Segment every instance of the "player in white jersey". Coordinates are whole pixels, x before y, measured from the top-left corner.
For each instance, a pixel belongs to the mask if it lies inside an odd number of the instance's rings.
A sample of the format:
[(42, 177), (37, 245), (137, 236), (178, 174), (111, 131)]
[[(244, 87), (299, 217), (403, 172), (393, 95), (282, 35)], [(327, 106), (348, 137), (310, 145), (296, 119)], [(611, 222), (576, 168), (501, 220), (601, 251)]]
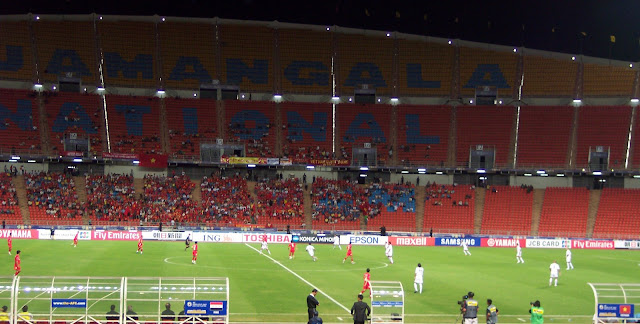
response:
[(266, 237), (265, 235), (261, 244), (261, 248), (260, 253), (262, 254), (265, 249), (267, 251), (270, 256), (271, 254), (271, 253), (268, 247), (268, 243)]
[(517, 242), (516, 249), (516, 253), (517, 263), (524, 263), (524, 261), (522, 257), (522, 250), (519, 242)]
[(385, 245), (385, 254), (389, 260), (392, 265), (394, 263), (393, 258), (393, 247), (391, 243), (390, 242), (386, 242)]
[(333, 249), (337, 248), (336, 247), (340, 249), (341, 251), (340, 238), (338, 235), (335, 235), (334, 238), (334, 242)]
[(469, 253), (467, 242), (463, 239), (460, 245), (461, 246), (463, 247), (463, 251), (466, 257), (466, 255), (471, 255), (470, 251)]
[(560, 267), (555, 260), (554, 261), (550, 266), (550, 273), (549, 286), (551, 286), (553, 280), (555, 279), (555, 284), (553, 285), (557, 286), (558, 280), (558, 278), (560, 274)]
[(311, 243), (309, 243), (309, 244), (306, 248), (306, 250), (309, 254), (313, 260), (315, 262), (317, 259), (317, 257), (315, 257), (315, 247), (311, 245)]
[(414, 273), (414, 293), (418, 293), (418, 288), (421, 295), (422, 293), (423, 285), (423, 281), (424, 269), (419, 262)]
[(566, 252), (566, 258), (567, 270), (571, 270), (575, 268), (574, 267), (572, 263), (572, 254), (571, 250), (567, 247)]

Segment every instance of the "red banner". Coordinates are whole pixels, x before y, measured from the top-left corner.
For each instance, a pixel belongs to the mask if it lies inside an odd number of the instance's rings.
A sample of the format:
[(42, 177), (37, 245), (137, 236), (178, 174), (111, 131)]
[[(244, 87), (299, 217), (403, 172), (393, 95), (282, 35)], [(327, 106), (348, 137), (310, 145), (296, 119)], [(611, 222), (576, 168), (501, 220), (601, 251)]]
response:
[(119, 231), (93, 231), (91, 240), (98, 240), (121, 241), (136, 241), (143, 235), (139, 232)]
[(404, 237), (390, 236), (388, 239), (392, 245), (403, 246), (435, 246), (435, 239), (431, 237)]
[(4, 239), (8, 238), (10, 234), (13, 239), (39, 239), (39, 231), (34, 229), (2, 229), (4, 230), (0, 230), (0, 239)]
[(515, 248), (518, 242), (520, 246), (524, 248), (526, 245), (526, 239), (503, 238), (481, 238), (481, 247), (504, 247)]
[(614, 249), (615, 247), (614, 241), (602, 240), (571, 240), (571, 247), (577, 249)]
[(103, 152), (102, 154), (103, 158), (122, 159), (136, 160), (138, 159), (138, 155), (137, 154), (121, 153), (113, 153)]
[(139, 154), (139, 166), (149, 168), (166, 168), (168, 164), (168, 156), (160, 154)]

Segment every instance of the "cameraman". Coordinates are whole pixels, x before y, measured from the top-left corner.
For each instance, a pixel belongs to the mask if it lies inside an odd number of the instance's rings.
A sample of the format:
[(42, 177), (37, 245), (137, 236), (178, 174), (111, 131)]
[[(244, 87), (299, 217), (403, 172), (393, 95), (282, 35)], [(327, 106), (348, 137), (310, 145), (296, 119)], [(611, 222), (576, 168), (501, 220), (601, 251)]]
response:
[(478, 306), (478, 302), (472, 298), (474, 297), (474, 292), (469, 292), (467, 295), (469, 298), (462, 302), (461, 306), (461, 310), (463, 317), (464, 324), (478, 324), (477, 318)]
[(544, 322), (543, 318), (544, 310), (541, 306), (540, 302), (541, 301), (537, 300), (536, 301), (531, 303), (531, 308), (529, 311), (531, 314), (531, 323), (534, 324), (543, 324)]
[(495, 324), (499, 321), (497, 317), (499, 312), (498, 308), (494, 305), (492, 303), (492, 299), (487, 299), (487, 304), (486, 323), (489, 324)]

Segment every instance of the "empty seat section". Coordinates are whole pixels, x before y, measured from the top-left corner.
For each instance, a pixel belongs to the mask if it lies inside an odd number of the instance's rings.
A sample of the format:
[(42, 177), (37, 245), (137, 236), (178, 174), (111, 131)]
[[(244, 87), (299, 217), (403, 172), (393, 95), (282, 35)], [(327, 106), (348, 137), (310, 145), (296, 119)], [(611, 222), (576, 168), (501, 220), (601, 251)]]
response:
[(344, 95), (348, 93), (353, 93), (353, 89), (360, 89), (363, 84), (369, 85), (369, 89), (375, 89), (377, 95), (388, 96), (392, 95), (392, 81), (393, 73), (392, 63), (394, 59), (394, 40), (390, 37), (386, 37), (383, 32), (379, 32), (379, 36), (372, 36), (361, 34), (350, 34), (334, 33), (337, 38), (338, 63), (337, 68), (338, 72), (336, 81), (339, 86), (339, 95)]
[(640, 168), (640, 114), (636, 112), (636, 116), (633, 129), (632, 136), (631, 152), (629, 164), (628, 166), (634, 168)]
[(78, 199), (74, 181), (72, 177), (65, 173), (57, 173), (53, 172), (49, 173), (39, 172), (41, 173), (27, 173), (25, 176), (27, 197), (30, 215), (30, 224), (37, 224), (47, 225), (56, 224), (70, 224), (79, 225), (83, 223), (82, 218), (84, 213), (84, 209)]
[(165, 85), (171, 89), (190, 89), (195, 90), (199, 89), (200, 85), (206, 83), (211, 84), (211, 80), (220, 78), (216, 76), (215, 65), (215, 25), (203, 23), (194, 23), (174, 22), (169, 20), (158, 25), (158, 29), (163, 68), (163, 74), (165, 78)]
[(113, 86), (142, 87), (154, 89), (158, 87), (157, 66), (157, 58), (154, 57), (156, 52), (156, 39), (155, 24), (151, 22), (138, 22), (122, 20), (118, 21), (110, 21), (105, 19), (97, 22), (97, 28), (104, 56), (104, 82), (107, 87)]
[(18, 199), (16, 189), (13, 184), (11, 175), (5, 171), (4, 173), (0, 173), (0, 217), (6, 224), (15, 225), (25, 224), (18, 204)]
[(283, 68), (278, 71), (283, 87), (287, 93), (293, 93), (323, 95), (332, 95), (331, 78), (332, 56), (332, 36), (333, 32), (329, 32), (323, 29), (316, 31), (301, 29), (278, 29), (278, 42), (280, 59)]
[(129, 223), (136, 225), (140, 225), (140, 204), (136, 199), (135, 191), (133, 181), (133, 177), (129, 175), (109, 174), (107, 175), (90, 175), (86, 177), (86, 191), (87, 195), (86, 210), (87, 214), (91, 220), (93, 225), (126, 225)]
[(274, 71), (273, 63), (274, 43), (274, 30), (267, 27), (245, 25), (221, 24), (218, 28), (221, 55), (223, 67), (221, 72), (223, 84), (235, 85), (239, 86), (243, 91), (254, 92), (252, 91), (271, 92), (274, 90), (273, 83), (272, 71)]
[(283, 123), (282, 127), (284, 131), (283, 154), (293, 160), (294, 162), (304, 164), (313, 163), (312, 160), (332, 159), (333, 155), (332, 146), (332, 108), (330, 104), (322, 103), (293, 103), (287, 102), (280, 105), (283, 116)]
[(515, 109), (514, 107), (495, 106), (479, 106), (477, 107), (459, 107), (456, 114), (457, 124), (457, 164), (461, 166), (468, 166), (470, 151), (471, 148), (476, 149), (478, 145), (482, 145), (485, 151), (495, 147), (495, 163), (497, 167), (504, 167), (509, 163), (508, 158), (511, 147), (512, 128), (513, 128)]
[(202, 204), (204, 220), (207, 224), (214, 224), (220, 226), (231, 226), (249, 224), (253, 215), (257, 214), (254, 202), (249, 192), (246, 179), (239, 176), (227, 177), (213, 176), (211, 177), (204, 177), (201, 183)]
[(112, 152), (119, 153), (139, 154), (140, 153), (158, 153), (162, 152), (159, 130), (159, 103), (157, 98), (147, 97), (117, 96), (113, 95), (106, 96), (111, 147)]
[(584, 69), (583, 92), (585, 96), (606, 96), (604, 97), (618, 96), (629, 97), (632, 93), (633, 84), (636, 71), (628, 66), (620, 66), (588, 64), (584, 64)]
[(565, 60), (559, 59), (525, 55), (523, 58), (523, 75), (524, 73), (522, 92), (522, 97), (571, 97), (574, 93), (577, 70), (577, 63), (568, 58)]
[(586, 233), (589, 199), (589, 191), (585, 188), (555, 188), (547, 187), (545, 192), (538, 233), (539, 236), (570, 237), (585, 237)]
[(519, 54), (511, 52), (501, 52), (486, 50), (478, 48), (460, 47), (460, 80), (461, 86), (460, 91), (462, 95), (470, 96), (474, 96), (478, 86), (495, 86), (500, 94), (504, 93), (510, 95), (513, 87), (516, 86), (515, 82), (517, 62), (517, 57)]
[(415, 186), (408, 183), (403, 184), (385, 183), (373, 183), (368, 186), (367, 192), (370, 209), (368, 215), (367, 224), (369, 230), (377, 230), (384, 225), (388, 231), (415, 231), (415, 221), (416, 217), (415, 210)]
[(226, 137), (228, 142), (244, 144), (247, 157), (274, 157), (274, 151), (276, 139), (275, 118), (275, 102), (233, 101), (224, 101), (226, 124)]
[(567, 156), (573, 120), (573, 107), (562, 106), (556, 107), (544, 107), (522, 106), (520, 112), (520, 119), (518, 136), (517, 157), (517, 165), (523, 167), (537, 168), (550, 167), (565, 167), (567, 160)]
[[(579, 167), (587, 167), (589, 163), (589, 155), (590, 149), (596, 152), (600, 146), (605, 153), (609, 149), (609, 168), (624, 168), (625, 152), (628, 138), (629, 126), (631, 115), (631, 107), (617, 106), (606, 107), (598, 106), (584, 106), (579, 108), (579, 115), (577, 139), (576, 165)], [(602, 169), (598, 167), (598, 172), (606, 168), (606, 162)]]
[(486, 191), (484, 210), (481, 231), (482, 234), (521, 235), (529, 235), (531, 230), (532, 218), (533, 193), (525, 189), (519, 187), (497, 186), (493, 186)]
[(398, 145), (397, 149), (398, 163), (402, 165), (443, 165), (447, 160), (450, 127), (451, 123), (451, 108), (443, 106), (419, 106), (399, 105), (398, 110), (397, 127)]
[(449, 45), (444, 42), (440, 43), (410, 40), (401, 39), (398, 41), (399, 53), (399, 87), (398, 91), (400, 96), (415, 95), (438, 96), (440, 97), (449, 95), (451, 91), (451, 83), (454, 58), (454, 47)]
[[(391, 106), (385, 105), (377, 105), (359, 104), (351, 105), (343, 104), (337, 106), (337, 122), (339, 130), (339, 135), (340, 151), (336, 151), (337, 155), (342, 155), (343, 159), (352, 160), (352, 147), (363, 147), (363, 143), (371, 143), (371, 147), (377, 149), (377, 158), (379, 162), (384, 162), (388, 157), (390, 134)], [(371, 158), (366, 165), (373, 165), (374, 161)]]
[(205, 218), (202, 213), (202, 210), (196, 201), (192, 199), (192, 194), (195, 184), (191, 181), (189, 177), (183, 175), (161, 176), (157, 176), (149, 174), (144, 176), (144, 185), (140, 203), (143, 211), (140, 215), (140, 220), (147, 222), (157, 223), (158, 222), (169, 223), (173, 222), (179, 224), (194, 224), (204, 222)]
[(49, 21), (43, 19), (32, 24), (38, 53), (38, 69), (41, 80), (48, 82), (58, 82), (59, 77), (71, 76), (82, 79), (83, 84), (95, 85), (98, 81), (96, 40), (92, 21)]
[(37, 102), (35, 99), (36, 94), (30, 91), (18, 90), (0, 89), (0, 152), (4, 154), (36, 153), (41, 153), (41, 139), (39, 130), (40, 126)]
[(165, 101), (170, 146), (173, 157), (181, 159), (200, 159), (200, 143), (215, 143), (218, 136), (217, 129), (217, 114), (216, 101), (209, 99), (181, 99), (167, 98)]
[(4, 21), (0, 22), (0, 61), (3, 62), (4, 68), (0, 70), (0, 78), (4, 80), (15, 80), (33, 82), (34, 78), (34, 70), (31, 40), (29, 29), (30, 22), (26, 21)]
[(598, 208), (593, 235), (594, 238), (616, 238), (637, 239), (640, 234), (640, 218), (637, 216), (640, 210), (640, 190), (636, 189), (604, 188), (602, 192)]
[(272, 180), (257, 182), (255, 189), (257, 199), (255, 213), (252, 215), (257, 218), (257, 224), (264, 226), (270, 224), (277, 227), (283, 227), (287, 225), (300, 225), (304, 222), (303, 189), (298, 179), (288, 179), (284, 180)]
[(424, 213), (423, 232), (427, 232), (431, 230), (438, 233), (449, 233), (474, 234), (475, 196), (475, 190), (467, 185), (457, 185), (459, 186), (433, 184), (425, 186), (426, 194), (426, 199), (424, 207)]
[(369, 203), (364, 189), (353, 182), (345, 180), (333, 180), (321, 178), (316, 178), (312, 185), (312, 191), (311, 195), (312, 205), (312, 224), (314, 230), (356, 230), (360, 228), (360, 218), (363, 213), (368, 213), (371, 207)]
[[(58, 154), (64, 151), (83, 151), (83, 144), (89, 143), (89, 152), (94, 156), (100, 155), (103, 151), (103, 132), (104, 126), (103, 111), (103, 107), (99, 96), (91, 94), (67, 93), (59, 93), (56, 95), (45, 98), (44, 102), (48, 117), (49, 133), (49, 138), (51, 149), (53, 154)], [(77, 139), (71, 139), (73, 133)], [(65, 138), (68, 140), (65, 145)]]

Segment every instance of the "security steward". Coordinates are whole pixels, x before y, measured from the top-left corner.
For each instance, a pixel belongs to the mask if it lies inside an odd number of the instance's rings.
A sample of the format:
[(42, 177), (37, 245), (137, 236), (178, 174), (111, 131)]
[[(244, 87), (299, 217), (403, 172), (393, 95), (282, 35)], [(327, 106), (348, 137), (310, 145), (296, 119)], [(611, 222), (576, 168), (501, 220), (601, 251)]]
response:
[(478, 310), (478, 302), (472, 298), (475, 296), (473, 292), (470, 292), (467, 294), (468, 298), (462, 305), (461, 312), (462, 310), (464, 324), (478, 324), (477, 316)]
[(497, 307), (493, 304), (492, 299), (487, 299), (487, 308), (486, 313), (486, 323), (489, 324), (497, 324), (498, 320), (498, 315), (499, 311)]

